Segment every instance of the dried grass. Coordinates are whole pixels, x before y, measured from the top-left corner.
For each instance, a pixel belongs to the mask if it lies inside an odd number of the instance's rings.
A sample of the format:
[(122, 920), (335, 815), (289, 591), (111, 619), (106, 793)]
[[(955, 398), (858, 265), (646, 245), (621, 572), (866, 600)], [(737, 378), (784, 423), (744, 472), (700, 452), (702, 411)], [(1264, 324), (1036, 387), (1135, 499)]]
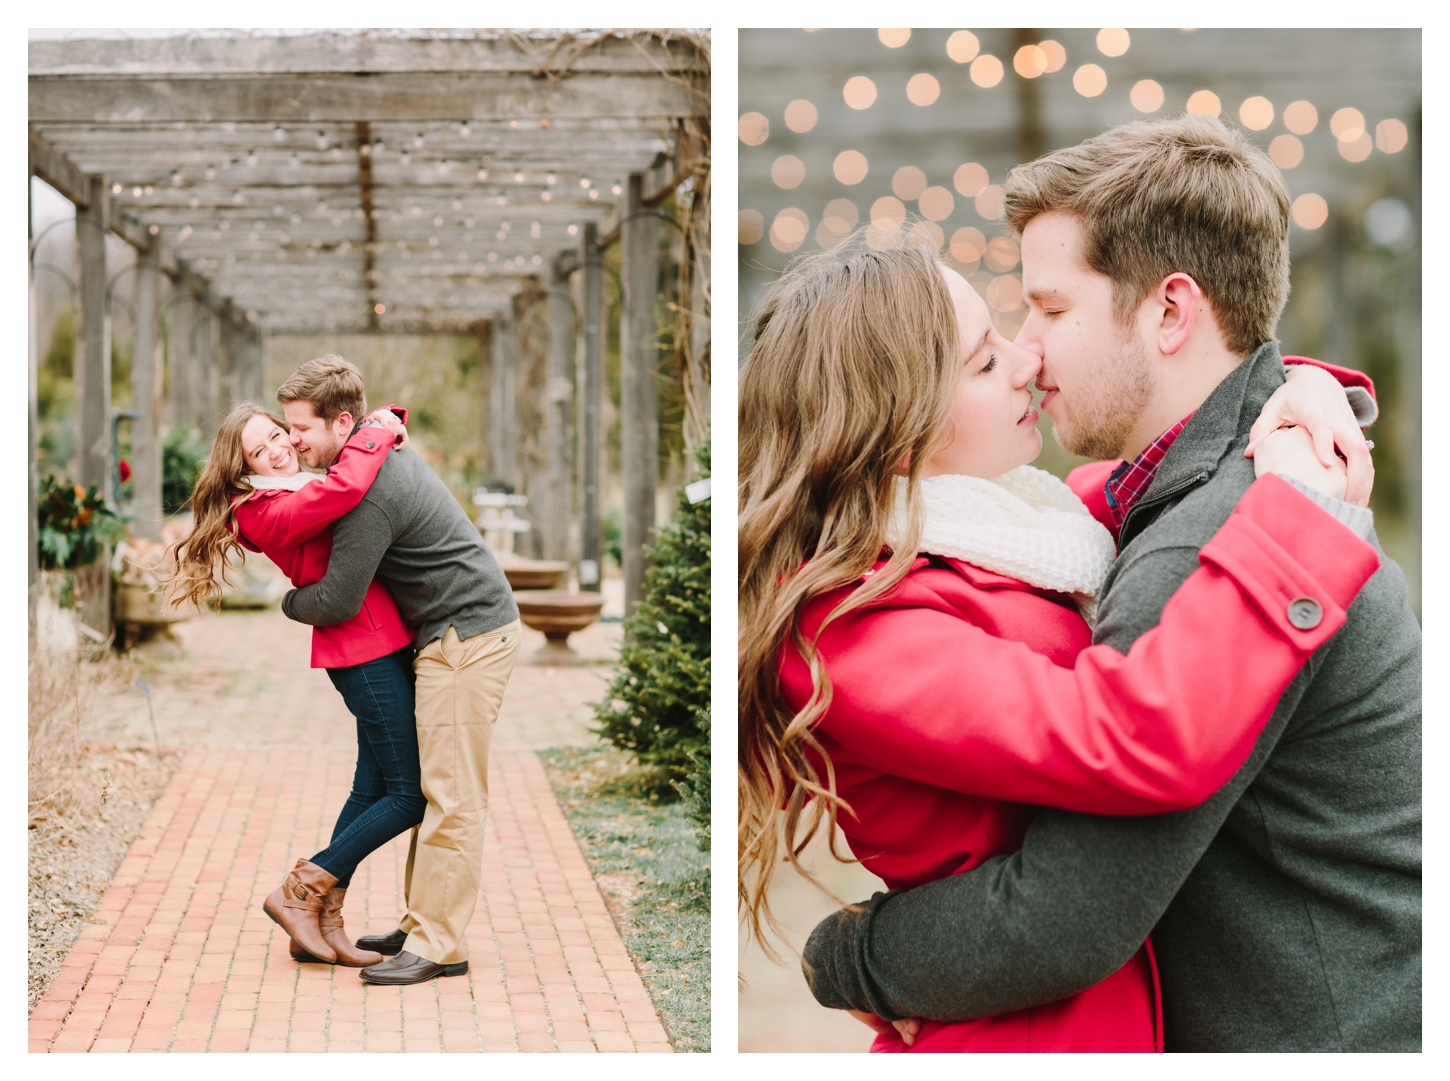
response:
[(29, 1003), (31, 1010), (49, 987), (77, 936), (93, 915), (118, 866), (181, 758), (178, 752), (159, 753), (149, 745), (131, 745), (106, 707), (105, 697), (125, 692), (139, 669), (136, 659), (117, 655), (77, 634), (72, 613), (57, 604), (64, 573), (44, 574), (37, 609), (37, 633), (29, 654), (29, 789), (28, 794), (29, 882), (28, 925)]

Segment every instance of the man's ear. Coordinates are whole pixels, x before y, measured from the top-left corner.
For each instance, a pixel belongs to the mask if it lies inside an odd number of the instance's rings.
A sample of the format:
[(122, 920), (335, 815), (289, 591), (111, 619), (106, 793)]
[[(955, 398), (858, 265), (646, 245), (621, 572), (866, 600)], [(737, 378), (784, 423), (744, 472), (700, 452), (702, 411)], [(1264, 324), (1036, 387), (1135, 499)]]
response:
[(1192, 277), (1183, 272), (1174, 272), (1162, 281), (1153, 295), (1159, 313), (1157, 333), (1159, 351), (1165, 355), (1174, 355), (1185, 345), (1191, 335), (1197, 320), (1199, 307), (1203, 300), (1203, 290)]
[(344, 411), (334, 418), (333, 425), (335, 430), (340, 434), (346, 432), (350, 432), (354, 424), (354, 418), (350, 412)]

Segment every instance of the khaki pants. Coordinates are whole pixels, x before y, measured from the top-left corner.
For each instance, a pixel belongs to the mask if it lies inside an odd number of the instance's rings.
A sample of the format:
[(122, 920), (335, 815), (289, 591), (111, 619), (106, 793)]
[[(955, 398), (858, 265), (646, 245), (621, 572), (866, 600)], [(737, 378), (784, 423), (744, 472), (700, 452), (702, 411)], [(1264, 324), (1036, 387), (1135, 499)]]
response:
[(413, 832), (404, 879), (405, 915), (398, 926), (409, 935), (403, 949), (437, 964), (453, 964), (468, 959), (466, 929), (475, 909), (480, 889), (482, 847), (488, 799), (488, 760), (492, 730), (522, 637), (518, 620), (501, 628), (460, 641), (454, 628), (422, 649), (415, 660), (416, 707), (422, 791), (428, 803), (422, 823)]

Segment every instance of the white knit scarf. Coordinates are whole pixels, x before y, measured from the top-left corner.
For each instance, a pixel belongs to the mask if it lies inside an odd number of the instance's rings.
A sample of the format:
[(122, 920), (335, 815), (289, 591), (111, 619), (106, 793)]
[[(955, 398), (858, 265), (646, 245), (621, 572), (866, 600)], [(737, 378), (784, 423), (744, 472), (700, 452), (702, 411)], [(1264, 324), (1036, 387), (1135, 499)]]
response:
[[(1095, 620), (1097, 595), (1116, 554), (1114, 540), (1065, 483), (1043, 470), (1024, 465), (993, 480), (963, 475), (944, 475), (920, 481), (924, 518), (923, 531), (917, 550), (961, 560), (1042, 588), (1074, 595), (1090, 624)], [(893, 536), (902, 535), (907, 480), (899, 478)]]
[(289, 476), (265, 476), (252, 474), (245, 477), (253, 490), (279, 490), (296, 491), (310, 483), (325, 479), (326, 474), (301, 471)]

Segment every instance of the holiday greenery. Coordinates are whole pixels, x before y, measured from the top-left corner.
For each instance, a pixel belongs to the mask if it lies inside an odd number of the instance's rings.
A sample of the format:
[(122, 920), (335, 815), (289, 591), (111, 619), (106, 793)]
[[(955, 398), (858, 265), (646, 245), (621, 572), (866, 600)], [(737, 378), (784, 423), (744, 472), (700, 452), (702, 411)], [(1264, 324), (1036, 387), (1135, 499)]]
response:
[(72, 569), (87, 565), (102, 557), (105, 545), (120, 540), (124, 535), (124, 524), (120, 517), (107, 508), (95, 485), (85, 488), (64, 483), (52, 475), (41, 477), (37, 511), (39, 562), (42, 569)]
[[(634, 753), (641, 762), (658, 770), (691, 805), (690, 819), (708, 831), (709, 794), (710, 582), (710, 503), (708, 497), (692, 505), (682, 486), (677, 492), (676, 518), (658, 530), (644, 584), (645, 596), (623, 623), (626, 634), (617, 675), (605, 700), (596, 705), (597, 731), (614, 745)], [(709, 475), (709, 443), (695, 454), (705, 476)]]
[(177, 428), (167, 433), (162, 442), (162, 500), (165, 513), (174, 514), (184, 510), (193, 490), (199, 473), (207, 458), (208, 452), (203, 436), (194, 428)]
[(704, 751), (692, 750), (689, 756), (694, 769), (683, 781), (672, 782), (672, 787), (679, 793), (684, 805), (685, 817), (694, 828), (698, 847), (704, 851), (710, 851), (710, 760), (708, 750), (710, 727), (710, 711), (708, 707), (697, 712), (706, 747)]

